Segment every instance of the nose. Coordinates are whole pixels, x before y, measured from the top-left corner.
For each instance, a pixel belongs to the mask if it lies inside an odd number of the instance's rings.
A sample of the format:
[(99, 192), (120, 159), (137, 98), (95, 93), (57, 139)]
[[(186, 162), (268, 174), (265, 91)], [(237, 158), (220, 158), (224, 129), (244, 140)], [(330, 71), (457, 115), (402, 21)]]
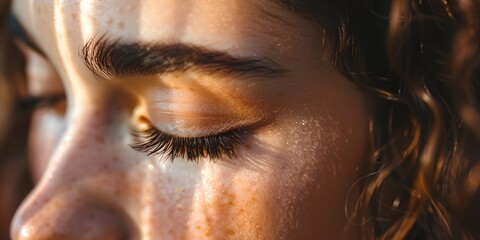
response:
[(113, 193), (118, 193), (119, 185), (115, 190), (109, 191), (116, 186), (118, 178), (112, 172), (121, 171), (119, 161), (112, 165), (112, 159), (118, 157), (112, 150), (111, 143), (106, 135), (112, 123), (102, 118), (98, 111), (93, 111), (89, 113), (82, 113), (80, 118), (66, 130), (52, 154), (47, 167), (40, 181), (32, 192), (16, 213), (11, 226), (11, 239), (16, 240), (52, 240), (57, 239), (68, 240), (85, 239), (100, 240), (135, 239), (136, 231), (133, 222), (128, 215), (126, 209)]
[[(106, 204), (96, 203), (89, 200), (85, 196), (74, 199), (54, 201), (56, 203), (46, 206), (36, 206), (44, 209), (37, 211), (32, 215), (22, 213), (18, 214), (14, 220), (12, 227), (12, 239), (27, 240), (33, 239), (37, 240), (72, 239), (101, 239), (106, 240), (129, 239), (134, 238), (130, 233), (128, 222), (123, 221), (127, 218), (117, 209), (113, 209)], [(25, 206), (25, 210), (33, 206)]]

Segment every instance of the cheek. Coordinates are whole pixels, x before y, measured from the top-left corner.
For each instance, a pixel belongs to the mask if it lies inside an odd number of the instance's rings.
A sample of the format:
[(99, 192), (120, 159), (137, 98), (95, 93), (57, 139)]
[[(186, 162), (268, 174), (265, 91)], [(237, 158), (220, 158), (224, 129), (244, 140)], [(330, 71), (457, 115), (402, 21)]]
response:
[[(266, 132), (264, 139), (270, 139), (269, 148), (274, 150), (269, 155), (277, 161), (277, 166), (272, 166), (277, 176), (281, 176), (274, 186), (276, 198), (280, 199), (276, 209), (284, 221), (280, 224), (285, 226), (284, 231), (290, 231), (289, 227), (293, 225), (300, 236), (338, 236), (338, 227), (345, 223), (344, 204), (347, 198), (348, 190), (359, 176), (357, 170), (362, 164), (368, 145), (368, 114), (364, 97), (358, 89), (344, 79), (338, 78), (317, 79), (320, 84), (311, 83), (296, 95), (293, 90), (291, 96), (296, 101), (291, 101), (289, 106), (279, 121)], [(304, 239), (298, 236), (292, 239)]]
[(153, 170), (143, 171), (142, 188), (137, 195), (141, 196), (139, 208), (142, 216), (138, 218), (138, 224), (144, 233), (155, 232), (153, 229), (163, 229), (155, 233), (167, 239), (268, 239), (268, 236), (272, 236), (275, 223), (272, 219), (273, 208), (272, 186), (268, 174), (256, 172), (244, 169), (240, 170), (227, 164), (204, 161), (198, 164), (178, 159), (173, 163), (163, 163), (154, 167), (150, 166)]
[(272, 207), (278, 206), (272, 193), (273, 185), (272, 180), (267, 173), (257, 173), (250, 171), (235, 170), (227, 168), (215, 167), (211, 167), (204, 173), (207, 173), (203, 179), (202, 184), (196, 192), (194, 208), (192, 210), (191, 226), (200, 236), (209, 237), (216, 239), (264, 239), (275, 236), (277, 223), (274, 216), (276, 213)]

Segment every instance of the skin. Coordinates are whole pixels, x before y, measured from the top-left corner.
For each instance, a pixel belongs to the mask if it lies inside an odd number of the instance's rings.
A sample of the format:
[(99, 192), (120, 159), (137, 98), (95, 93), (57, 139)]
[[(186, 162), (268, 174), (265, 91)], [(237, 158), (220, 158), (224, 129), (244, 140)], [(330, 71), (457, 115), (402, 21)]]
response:
[[(12, 9), (46, 57), (41, 56), (21, 43), (17, 44), (26, 56), (26, 69), (30, 94), (39, 96), (66, 92), (66, 101), (36, 109), (31, 128), (30, 151), (32, 172), (38, 183), (16, 214), (11, 227), (11, 239), (319, 239), (336, 239), (347, 234), (344, 230), (347, 222), (344, 212), (344, 205), (348, 190), (358, 176), (367, 145), (368, 113), (363, 94), (335, 69), (328, 56), (321, 27), (270, 2), (246, 0), (177, 1), (173, 0), (111, 1), (90, 1), (14, 0)], [(78, 53), (89, 39), (108, 33), (109, 38), (151, 42), (180, 42), (206, 47), (240, 57), (266, 56), (289, 70), (289, 74), (273, 79), (243, 79), (239, 77), (203, 74), (192, 71), (153, 77), (98, 79), (85, 66)], [(178, 158), (172, 162), (134, 150), (128, 145), (135, 142), (130, 130), (143, 128), (146, 120), (171, 135), (197, 137), (220, 134), (238, 126), (245, 127), (244, 146), (236, 148), (237, 158), (212, 161), (202, 158), (198, 163)]]

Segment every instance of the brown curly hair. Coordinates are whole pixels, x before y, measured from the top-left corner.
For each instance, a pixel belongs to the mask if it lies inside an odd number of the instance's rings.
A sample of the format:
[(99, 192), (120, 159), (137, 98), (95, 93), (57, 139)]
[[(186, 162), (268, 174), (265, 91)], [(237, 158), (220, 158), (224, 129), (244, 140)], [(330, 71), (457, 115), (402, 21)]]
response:
[(346, 214), (352, 224), (361, 226), (364, 239), (467, 239), (480, 238), (480, 233), (474, 226), (480, 226), (479, 219), (474, 217), (480, 210), (474, 203), (479, 201), (480, 167), (476, 158), (478, 152), (480, 129), (476, 124), (480, 121), (480, 80), (480, 2), (473, 0), (417, 0), (407, 1), (333, 0), (329, 1), (311, 0), (280, 0), (291, 10), (321, 24), (328, 36), (327, 43), (332, 49), (332, 60), (340, 71), (372, 96), (374, 112), (371, 119), (372, 149), (365, 176), (354, 185), (346, 205)]
[(335, 65), (350, 79), (373, 96), (374, 112), (371, 121), (372, 144), (374, 148), (370, 157), (369, 174), (358, 181), (352, 190), (359, 189), (358, 194), (350, 194), (356, 204), (346, 206), (347, 217), (354, 223), (362, 226), (362, 237), (368, 239), (467, 239), (480, 238), (478, 230), (479, 220), (474, 218), (479, 209), (473, 204), (479, 201), (480, 164), (476, 158), (480, 128), (476, 125), (480, 120), (479, 110), (480, 89), (480, 2), (472, 0), (423, 0), (401, 1), (340, 0), (334, 1), (296, 0), (282, 0), (291, 9), (321, 24), (329, 35), (329, 42), (334, 50), (332, 58)]

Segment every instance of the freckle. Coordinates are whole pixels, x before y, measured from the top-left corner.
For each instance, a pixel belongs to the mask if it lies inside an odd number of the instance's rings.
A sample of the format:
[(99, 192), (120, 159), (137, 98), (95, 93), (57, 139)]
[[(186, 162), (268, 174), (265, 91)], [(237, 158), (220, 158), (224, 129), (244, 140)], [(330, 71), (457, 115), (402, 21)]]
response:
[(75, 19), (76, 21), (77, 17), (77, 13), (72, 13), (71, 15), (72, 19)]
[(227, 229), (226, 232), (227, 235), (230, 236), (235, 235), (235, 232), (231, 229)]
[(103, 164), (102, 167), (102, 169), (107, 170), (108, 170), (109, 166), (107, 164)]
[(228, 204), (232, 206), (234, 205), (235, 201), (235, 195), (234, 194), (230, 194), (229, 197), (229, 199)]
[(261, 233), (262, 229), (263, 228), (259, 225), (256, 225), (256, 231), (257, 235)]
[(125, 27), (125, 26), (124, 22), (119, 22), (117, 25), (118, 28), (120, 29), (124, 29)]

